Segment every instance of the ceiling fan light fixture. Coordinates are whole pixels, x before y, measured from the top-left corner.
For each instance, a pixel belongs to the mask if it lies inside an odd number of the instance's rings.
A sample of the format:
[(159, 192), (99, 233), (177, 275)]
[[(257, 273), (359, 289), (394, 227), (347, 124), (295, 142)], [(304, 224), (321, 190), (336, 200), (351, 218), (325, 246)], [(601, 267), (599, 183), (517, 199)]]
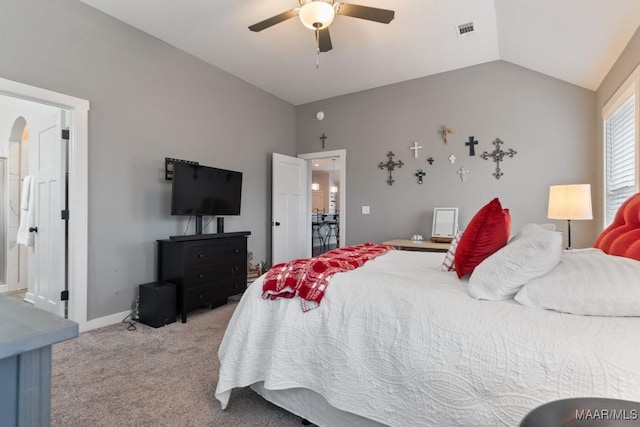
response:
[(308, 0), (307, 2), (301, 5), (299, 12), (299, 17), (304, 26), (312, 30), (319, 30), (328, 27), (332, 22), (335, 16), (335, 10), (331, 3), (321, 0)]

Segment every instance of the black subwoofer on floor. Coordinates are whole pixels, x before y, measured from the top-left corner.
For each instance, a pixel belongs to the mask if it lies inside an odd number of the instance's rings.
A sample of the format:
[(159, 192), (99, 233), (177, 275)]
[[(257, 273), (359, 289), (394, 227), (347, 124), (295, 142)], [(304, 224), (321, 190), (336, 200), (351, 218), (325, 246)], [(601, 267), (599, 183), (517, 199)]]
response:
[(155, 282), (139, 285), (139, 322), (143, 323), (149, 326), (156, 328), (172, 323), (176, 321), (176, 284), (167, 282)]

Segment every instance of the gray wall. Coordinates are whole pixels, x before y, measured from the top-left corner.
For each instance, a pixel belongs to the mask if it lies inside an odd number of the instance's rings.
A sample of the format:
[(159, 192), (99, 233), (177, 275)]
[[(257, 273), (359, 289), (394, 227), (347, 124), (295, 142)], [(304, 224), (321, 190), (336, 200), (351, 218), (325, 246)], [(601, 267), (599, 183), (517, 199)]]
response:
[[(597, 160), (596, 164), (598, 173), (597, 188), (599, 198), (602, 202), (604, 195), (604, 138), (602, 112), (602, 108), (609, 100), (614, 93), (640, 63), (640, 26), (622, 53), (604, 79), (597, 91), (597, 131), (598, 143)], [(602, 228), (604, 221), (604, 208), (601, 201), (597, 208), (597, 219), (598, 223)]]
[[(503, 61), (497, 61), (463, 69), (303, 105), (296, 107), (296, 137), (298, 153), (320, 151), (320, 137), (323, 132), (327, 134), (326, 150), (345, 148), (347, 152), (347, 244), (409, 237), (415, 233), (430, 236), (433, 207), (460, 207), (460, 227), (464, 228), (474, 213), (494, 197), (499, 197), (505, 207), (511, 210), (514, 232), (529, 222), (551, 222), (546, 218), (549, 184), (596, 183), (595, 164), (597, 145), (595, 111), (596, 96), (593, 92)], [(507, 158), (501, 165), (504, 175), (499, 181), (492, 177), (496, 164), (478, 157), (484, 150), (493, 151), (492, 143), (497, 137), (505, 142), (503, 148), (513, 148), (519, 153), (513, 158)], [(595, 221), (580, 221), (573, 224), (573, 247), (591, 246), (595, 237)], [(391, 149), (396, 155), (395, 159), (406, 163), (394, 172), (395, 183), (391, 186), (386, 183), (387, 173), (377, 167)], [(446, 146), (437, 132), (444, 123), (455, 130)], [(468, 148), (464, 144), (472, 134), (478, 141), (475, 157), (470, 157)], [(427, 172), (424, 184), (419, 186), (414, 175), (419, 167)], [(456, 172), (462, 166), (470, 170), (466, 183), (461, 182)], [(416, 160), (409, 148), (414, 140), (423, 146)], [(371, 205), (371, 215), (361, 215), (361, 205)], [(324, 120), (318, 121), (315, 116), (320, 109), (326, 114)], [(566, 230), (566, 221), (556, 221), (559, 229)], [(458, 158), (453, 166), (447, 159), (452, 154)], [(431, 167), (425, 160), (430, 155), (436, 160)]]
[(295, 110), (293, 106), (226, 73), (75, 0), (0, 0), (0, 77), (87, 99), (91, 102), (89, 130), (89, 248), (88, 320), (130, 309), (139, 284), (155, 280), (156, 258), (155, 240), (184, 232), (187, 221), (169, 216), (170, 184), (163, 180), (164, 157), (172, 157), (196, 160), (202, 164), (244, 171), (242, 217), (226, 219), (226, 231), (250, 230), (249, 248), (254, 251), (254, 261), (267, 260), (270, 254), (270, 153), (295, 154)]

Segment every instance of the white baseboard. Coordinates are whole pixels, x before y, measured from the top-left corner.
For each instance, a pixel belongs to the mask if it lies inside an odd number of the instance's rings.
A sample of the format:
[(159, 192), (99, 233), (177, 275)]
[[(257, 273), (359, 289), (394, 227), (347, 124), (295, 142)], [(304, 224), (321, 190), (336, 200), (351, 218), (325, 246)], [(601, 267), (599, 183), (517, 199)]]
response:
[(95, 319), (87, 321), (84, 325), (80, 325), (80, 329), (79, 332), (84, 332), (95, 329), (119, 323), (126, 317), (131, 314), (131, 310), (127, 310), (122, 312), (113, 314)]

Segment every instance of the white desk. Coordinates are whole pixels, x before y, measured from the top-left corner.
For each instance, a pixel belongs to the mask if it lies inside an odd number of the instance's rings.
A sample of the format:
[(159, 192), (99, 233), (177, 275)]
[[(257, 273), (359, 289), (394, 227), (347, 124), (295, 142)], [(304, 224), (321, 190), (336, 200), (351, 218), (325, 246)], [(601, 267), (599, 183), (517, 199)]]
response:
[(416, 241), (408, 239), (396, 239), (383, 242), (383, 244), (393, 246), (397, 249), (404, 250), (414, 251), (437, 252), (447, 252), (451, 243), (438, 243), (428, 240)]

